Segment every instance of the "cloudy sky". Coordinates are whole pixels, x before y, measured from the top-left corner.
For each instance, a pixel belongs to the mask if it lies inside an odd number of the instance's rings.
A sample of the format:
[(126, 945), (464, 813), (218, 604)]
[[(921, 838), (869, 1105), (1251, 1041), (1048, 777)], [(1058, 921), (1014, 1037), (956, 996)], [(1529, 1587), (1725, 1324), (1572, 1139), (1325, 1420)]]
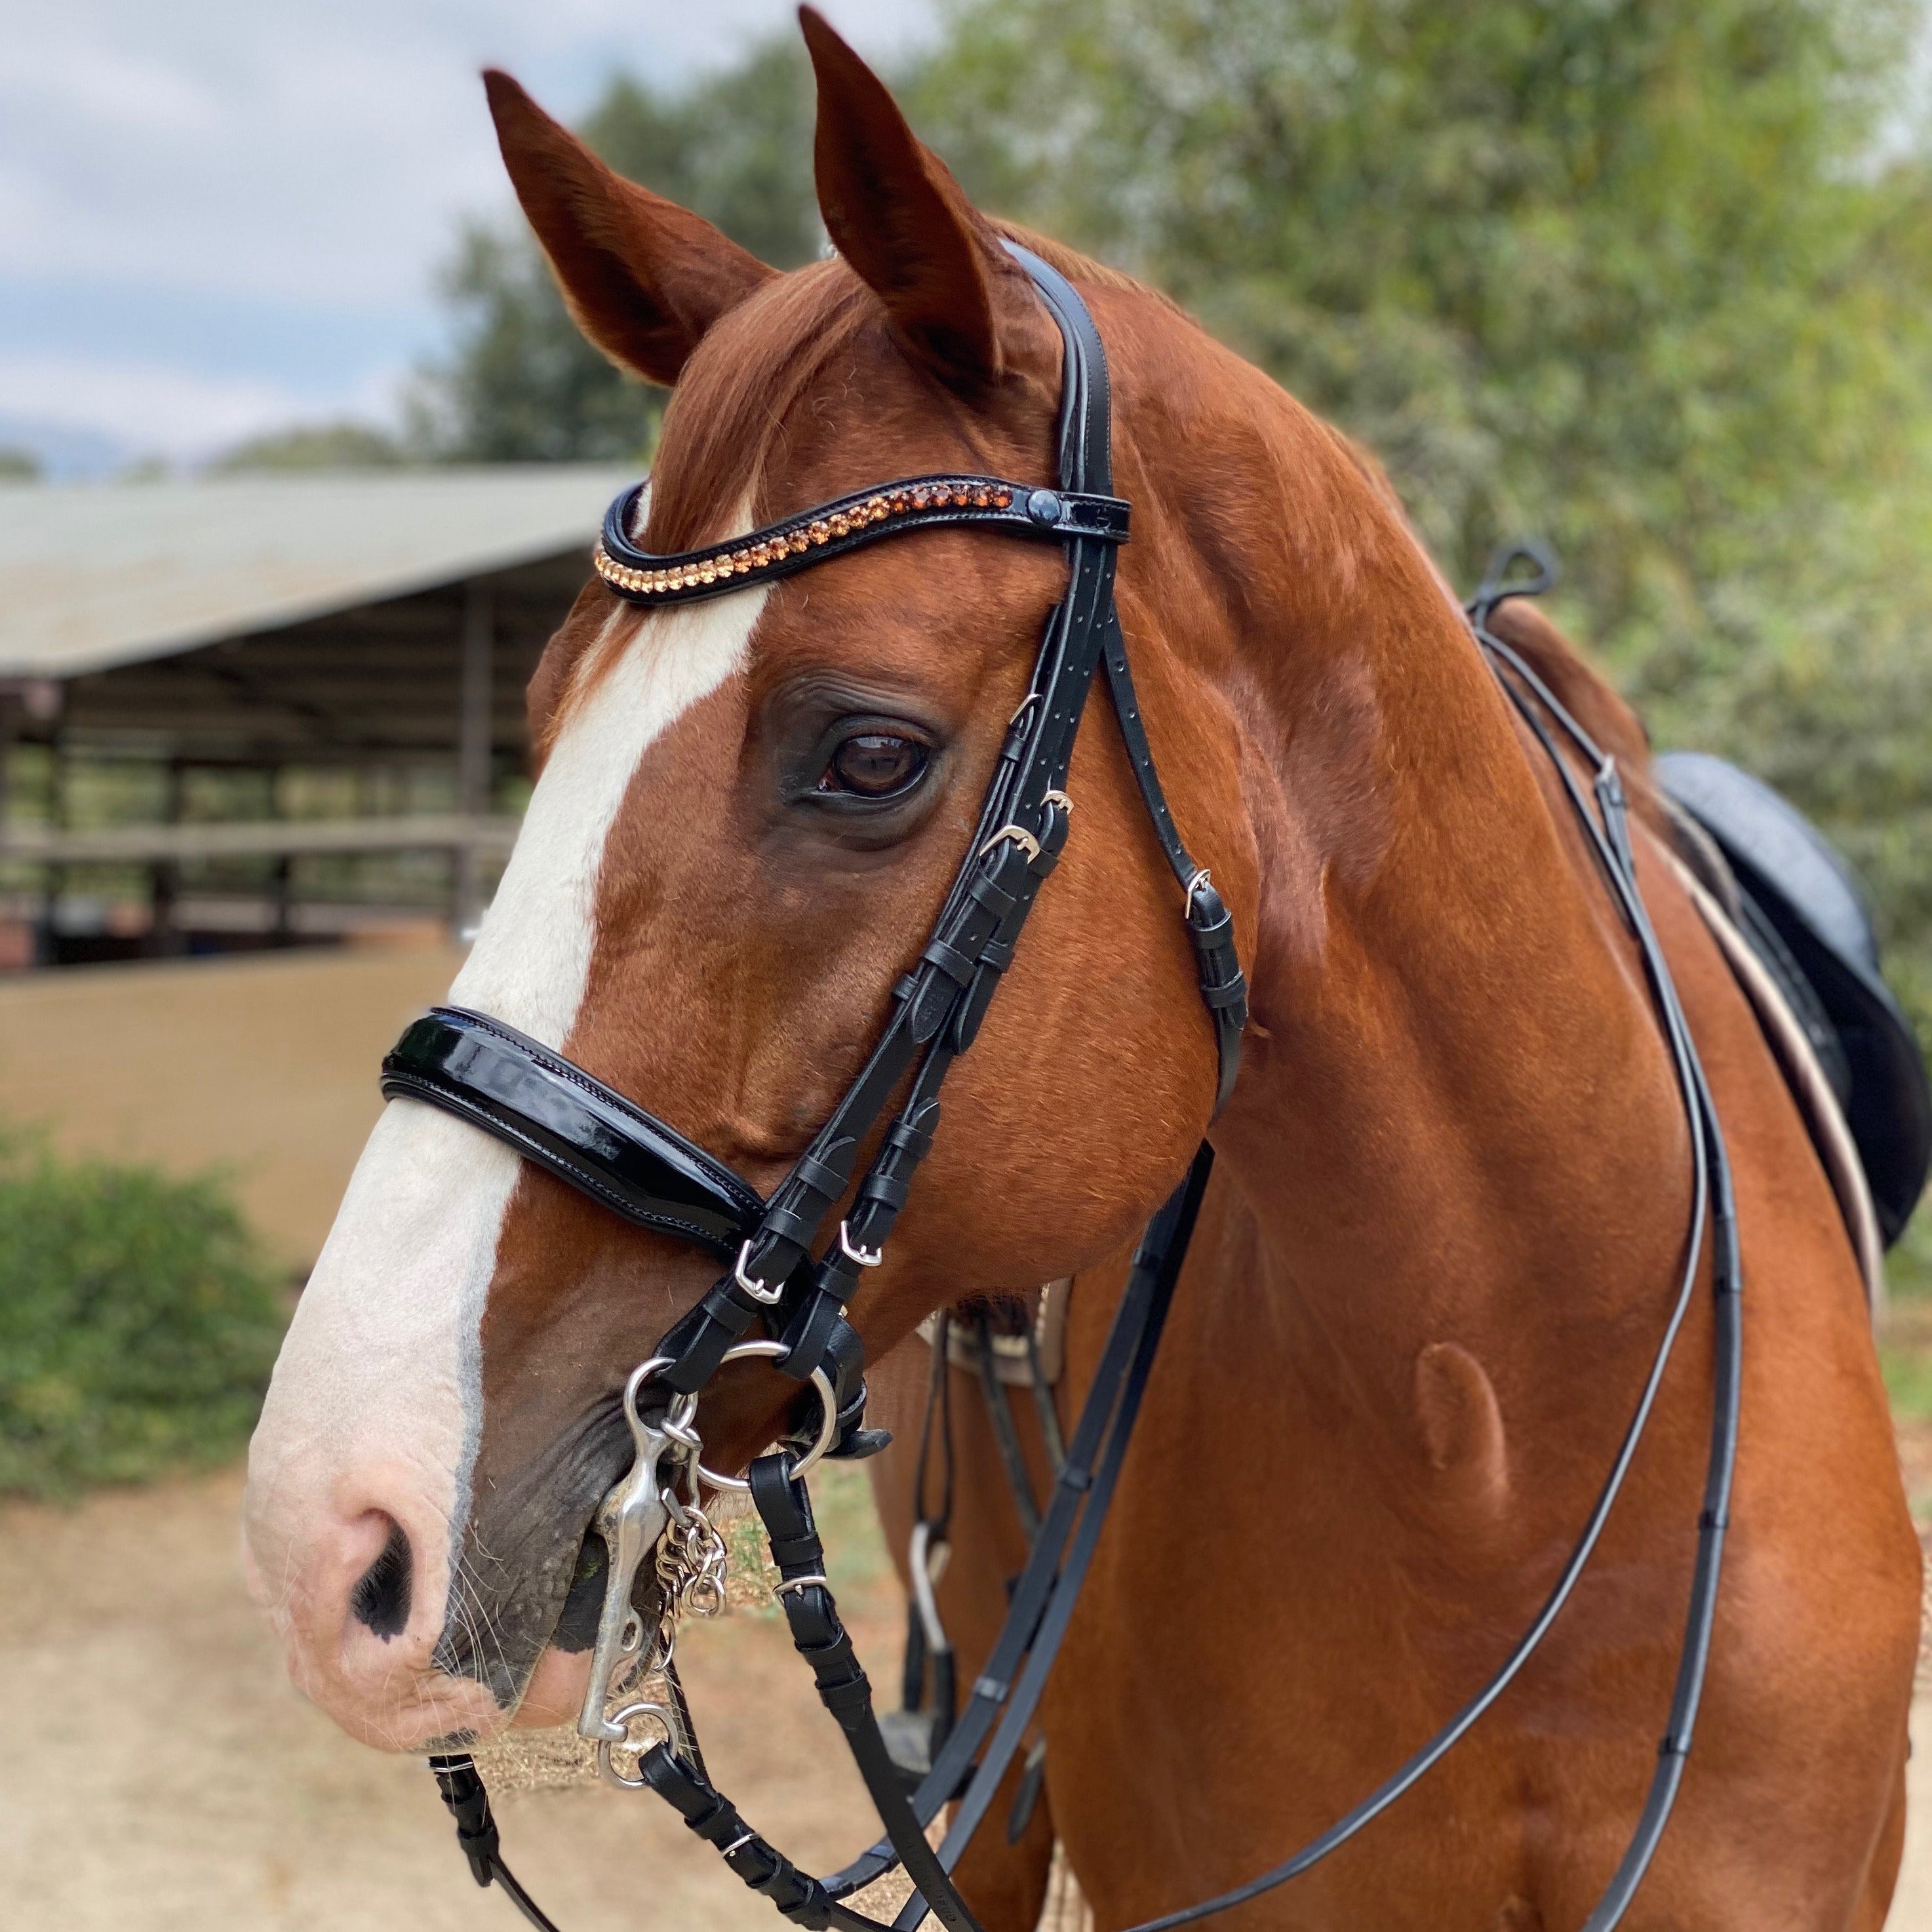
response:
[[(144, 454), (188, 462), (253, 432), (305, 418), (386, 415), (404, 373), (439, 338), (432, 279), (460, 216), (508, 207), (476, 73), (486, 62), (506, 66), (565, 118), (583, 110), (615, 64), (666, 84), (729, 59), (752, 38), (788, 25), (789, 0), (0, 0), (0, 442), (37, 446), (63, 472), (99, 470)], [(824, 0), (827, 15), (868, 54), (888, 56), (928, 28), (931, 0)]]

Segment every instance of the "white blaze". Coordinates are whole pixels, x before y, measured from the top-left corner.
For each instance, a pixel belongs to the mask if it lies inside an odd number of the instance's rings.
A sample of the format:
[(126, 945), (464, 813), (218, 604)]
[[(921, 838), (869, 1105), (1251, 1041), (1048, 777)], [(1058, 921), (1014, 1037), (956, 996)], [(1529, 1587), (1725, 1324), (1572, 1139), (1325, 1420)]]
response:
[[(415, 1549), (416, 1608), (440, 1611), (447, 1594), (451, 1541), (466, 1515), (481, 1408), (480, 1324), (503, 1215), (518, 1172), (518, 1156), (499, 1141), (424, 1104), (403, 1100), (387, 1107), (366, 1146), (282, 1349), (251, 1450), (247, 1523), (263, 1594), (278, 1606), (298, 1585), (305, 1549), (326, 1526), (378, 1508), (404, 1522)], [(762, 588), (646, 616), (627, 640), (630, 614), (616, 613), (578, 672), (602, 674), (565, 716), (496, 897), (449, 1000), (499, 1018), (558, 1048), (575, 1022), (592, 962), (598, 882), (608, 837), (635, 771), (652, 742), (741, 666), (766, 592)]]

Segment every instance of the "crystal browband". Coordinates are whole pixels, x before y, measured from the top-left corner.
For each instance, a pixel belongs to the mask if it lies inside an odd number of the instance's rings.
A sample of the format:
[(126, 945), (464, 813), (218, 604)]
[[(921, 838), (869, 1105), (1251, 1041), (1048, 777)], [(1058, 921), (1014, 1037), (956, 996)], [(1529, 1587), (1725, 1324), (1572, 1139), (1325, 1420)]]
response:
[(1130, 506), (1120, 498), (1023, 484), (981, 475), (937, 475), (908, 478), (833, 500), (724, 543), (673, 555), (655, 555), (635, 547), (628, 535), (644, 484), (626, 491), (610, 506), (592, 561), (600, 579), (618, 596), (642, 605), (694, 600), (782, 577), (883, 536), (927, 526), (980, 526), (1046, 538), (1126, 540)]

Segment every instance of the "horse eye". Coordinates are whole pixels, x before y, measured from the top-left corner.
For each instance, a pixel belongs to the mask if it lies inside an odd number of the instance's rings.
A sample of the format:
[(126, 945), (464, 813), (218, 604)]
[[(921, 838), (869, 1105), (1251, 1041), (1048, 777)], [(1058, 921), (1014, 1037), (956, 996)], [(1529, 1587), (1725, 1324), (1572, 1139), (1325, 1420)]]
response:
[(838, 747), (816, 788), (821, 793), (842, 794), (874, 800), (889, 799), (910, 789), (924, 773), (928, 756), (926, 747), (911, 740), (880, 732), (866, 732), (846, 738)]

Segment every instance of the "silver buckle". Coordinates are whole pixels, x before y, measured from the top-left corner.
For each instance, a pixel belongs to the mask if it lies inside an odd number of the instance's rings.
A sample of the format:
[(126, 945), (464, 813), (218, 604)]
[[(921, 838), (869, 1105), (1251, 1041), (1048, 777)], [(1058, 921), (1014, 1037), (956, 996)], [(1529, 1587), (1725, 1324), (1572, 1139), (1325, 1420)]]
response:
[(770, 1288), (764, 1280), (752, 1280), (745, 1271), (755, 1237), (742, 1243), (734, 1268), (735, 1283), (754, 1300), (766, 1306), (775, 1304), (782, 1298), (784, 1284)]
[(884, 1260), (883, 1247), (868, 1250), (854, 1243), (850, 1237), (847, 1222), (842, 1219), (839, 1225), (838, 1239), (841, 1253), (861, 1268), (869, 1268), (880, 1266)]
[(1010, 840), (1020, 846), (1030, 862), (1039, 857), (1041, 849), (1038, 838), (1031, 832), (1016, 824), (1010, 823), (1000, 827), (989, 836), (980, 848), (979, 856), (985, 856), (1003, 841)]
[(821, 1574), (814, 1573), (782, 1581), (772, 1587), (774, 1596), (782, 1596), (790, 1592), (814, 1586), (824, 1586), (829, 1588), (829, 1580)]

